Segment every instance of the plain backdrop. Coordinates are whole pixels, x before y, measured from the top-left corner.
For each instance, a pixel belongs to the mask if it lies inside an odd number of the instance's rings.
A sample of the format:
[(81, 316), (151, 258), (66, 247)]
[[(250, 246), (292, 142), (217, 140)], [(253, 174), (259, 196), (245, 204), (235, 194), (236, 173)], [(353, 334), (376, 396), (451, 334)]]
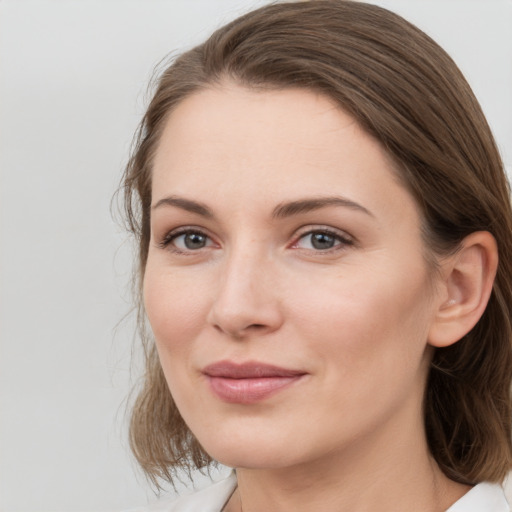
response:
[[(138, 371), (129, 372), (133, 338), (133, 318), (124, 316), (130, 311), (130, 244), (110, 213), (110, 202), (127, 159), (131, 137), (144, 110), (146, 85), (156, 63), (171, 51), (180, 52), (201, 41), (215, 28), (265, 1), (209, 0), (0, 0), (0, 234), (1, 238), (0, 285), (0, 512), (52, 512), (114, 511), (142, 504), (154, 497), (129, 455), (126, 439), (125, 399)], [(506, 163), (512, 164), (512, 0), (384, 0), (376, 2), (400, 13), (433, 36), (454, 57), (469, 80), (486, 113)]]

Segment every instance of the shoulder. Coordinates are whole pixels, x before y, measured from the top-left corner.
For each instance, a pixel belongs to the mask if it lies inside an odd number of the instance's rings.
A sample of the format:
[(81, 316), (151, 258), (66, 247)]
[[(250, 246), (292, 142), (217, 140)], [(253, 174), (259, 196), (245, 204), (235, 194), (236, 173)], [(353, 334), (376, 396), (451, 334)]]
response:
[(233, 471), (228, 477), (192, 494), (182, 496), (176, 499), (162, 500), (150, 505), (143, 507), (129, 510), (124, 512), (220, 512), (228, 499), (236, 487), (236, 477)]
[(505, 496), (504, 491), (501, 485), (484, 482), (475, 486), (460, 499), (449, 508), (446, 512), (510, 512), (510, 508)]

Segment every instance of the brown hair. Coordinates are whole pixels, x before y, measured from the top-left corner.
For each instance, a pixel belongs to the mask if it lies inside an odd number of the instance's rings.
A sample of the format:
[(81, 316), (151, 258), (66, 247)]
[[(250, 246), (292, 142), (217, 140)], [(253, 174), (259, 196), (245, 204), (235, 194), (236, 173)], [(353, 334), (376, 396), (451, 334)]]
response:
[[(455, 345), (435, 351), (427, 385), (424, 407), (427, 438), (432, 455), (448, 477), (459, 482), (501, 481), (512, 464), (510, 383), (512, 378), (511, 323), (512, 287), (512, 218), (509, 190), (502, 163), (488, 124), (467, 82), (449, 56), (424, 33), (394, 13), (371, 4), (339, 0), (270, 4), (243, 16), (218, 30), (204, 43), (178, 57), (160, 76), (154, 96), (142, 121), (124, 177), (125, 205), (129, 226), (139, 244), (138, 284), (143, 279), (150, 235), (151, 171), (153, 156), (168, 115), (179, 102), (196, 91), (227, 78), (245, 86), (282, 88), (301, 87), (318, 91), (333, 99), (386, 148), (399, 165), (401, 178), (419, 204), (422, 212), (426, 247), (438, 255), (455, 250), (465, 236), (479, 230), (489, 231), (497, 240), (500, 262), (492, 294), (483, 316), (473, 330)], [(156, 484), (158, 478), (170, 479), (177, 468), (206, 467), (211, 461), (183, 421), (168, 390), (152, 340), (146, 336), (146, 368), (144, 384), (133, 407), (130, 431), (131, 448), (143, 469)], [(145, 323), (140, 299), (140, 323)]]

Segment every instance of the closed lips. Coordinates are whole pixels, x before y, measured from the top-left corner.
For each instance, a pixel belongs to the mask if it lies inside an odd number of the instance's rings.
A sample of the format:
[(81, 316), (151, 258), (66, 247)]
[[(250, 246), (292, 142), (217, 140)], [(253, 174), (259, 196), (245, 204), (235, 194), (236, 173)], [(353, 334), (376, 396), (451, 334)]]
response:
[(254, 362), (239, 364), (223, 361), (206, 367), (202, 372), (207, 376), (211, 391), (224, 402), (239, 404), (251, 404), (262, 401), (289, 387), (293, 383), (301, 379), (306, 373), (302, 371), (283, 368)]
[(256, 363), (247, 363), (239, 364), (228, 362), (219, 362), (208, 366), (203, 369), (203, 373), (211, 377), (221, 377), (235, 379), (252, 379), (278, 377), (295, 377), (306, 374), (305, 371), (287, 369), (271, 365)]

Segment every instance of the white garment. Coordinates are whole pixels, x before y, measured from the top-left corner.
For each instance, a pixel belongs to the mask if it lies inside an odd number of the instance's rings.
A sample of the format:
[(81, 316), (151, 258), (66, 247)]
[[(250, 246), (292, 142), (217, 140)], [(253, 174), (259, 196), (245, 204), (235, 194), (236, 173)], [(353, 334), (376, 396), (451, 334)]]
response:
[[(230, 476), (200, 491), (172, 500), (164, 500), (144, 508), (135, 509), (128, 512), (220, 512), (233, 492), (236, 486), (236, 477), (234, 471)], [(511, 512), (501, 485), (484, 482), (475, 486), (459, 500), (450, 507), (446, 512)]]
[(494, 484), (483, 482), (475, 486), (467, 493), (449, 508), (446, 512), (510, 512), (510, 508), (504, 494), (503, 488), (498, 484)]

